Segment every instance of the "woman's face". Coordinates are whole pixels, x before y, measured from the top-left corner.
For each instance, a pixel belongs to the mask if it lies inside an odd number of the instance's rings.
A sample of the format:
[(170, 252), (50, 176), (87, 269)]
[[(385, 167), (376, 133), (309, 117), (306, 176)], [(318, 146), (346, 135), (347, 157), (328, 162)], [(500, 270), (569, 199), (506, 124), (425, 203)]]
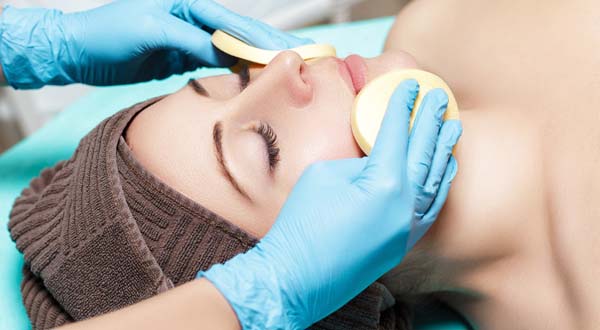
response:
[[(360, 74), (352, 77), (343, 61), (336, 58), (324, 58), (306, 64), (295, 52), (281, 52), (265, 69), (253, 69), (246, 73), (217, 76), (199, 79), (140, 113), (129, 126), (126, 136), (129, 145), (139, 162), (164, 182), (195, 201), (257, 237), (263, 237), (274, 222), (287, 196), (305, 168), (316, 161), (363, 156), (351, 135), (350, 112), (356, 93), (360, 88)], [(404, 52), (386, 53), (374, 59), (365, 59), (364, 65), (352, 66), (354, 74), (364, 68), (364, 77), (367, 82), (392, 69), (415, 68), (414, 60)]]

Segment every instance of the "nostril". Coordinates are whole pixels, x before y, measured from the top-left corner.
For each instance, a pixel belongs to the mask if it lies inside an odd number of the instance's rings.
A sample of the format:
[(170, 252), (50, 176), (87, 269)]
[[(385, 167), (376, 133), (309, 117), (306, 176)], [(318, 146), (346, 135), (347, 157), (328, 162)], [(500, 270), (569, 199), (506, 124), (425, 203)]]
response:
[(275, 89), (287, 91), (286, 96), (290, 98), (291, 103), (298, 107), (304, 106), (312, 100), (313, 92), (311, 71), (310, 67), (306, 64), (298, 54), (292, 51), (283, 51), (276, 56), (267, 66), (263, 74), (267, 77), (271, 77), (276, 85)]
[(291, 95), (294, 103), (298, 106), (303, 106), (310, 102), (313, 96), (313, 89), (311, 81), (310, 70), (308, 65), (302, 61), (295, 64), (298, 65), (296, 70), (288, 72), (293, 73), (288, 75), (288, 84)]
[(299, 69), (299, 74), (301, 78), (304, 83), (307, 83), (306, 74), (306, 73), (308, 66), (307, 64), (303, 62), (300, 66)]

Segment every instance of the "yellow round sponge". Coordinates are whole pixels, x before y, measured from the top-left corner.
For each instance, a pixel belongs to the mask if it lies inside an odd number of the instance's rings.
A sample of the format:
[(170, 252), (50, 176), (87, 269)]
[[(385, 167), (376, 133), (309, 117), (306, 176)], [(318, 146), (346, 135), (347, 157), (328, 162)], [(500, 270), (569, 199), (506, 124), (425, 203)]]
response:
[(431, 73), (414, 69), (389, 72), (377, 78), (365, 86), (358, 95), (355, 100), (351, 116), (351, 121), (352, 131), (356, 141), (365, 154), (369, 155), (374, 144), (391, 96), (400, 83), (409, 79), (414, 79), (420, 84), (419, 93), (416, 99), (411, 116), (410, 127), (411, 129), (415, 118), (418, 111), (424, 95), (431, 90), (437, 88), (441, 88), (447, 93), (449, 100), (444, 120), (455, 119), (459, 119), (459, 109), (455, 98), (447, 84), (439, 77)]
[[(216, 30), (213, 34), (211, 38), (213, 45), (222, 51), (234, 57), (254, 63), (266, 65), (276, 56), (282, 51), (280, 50), (267, 50), (258, 48), (251, 46), (240, 40), (220, 30)], [(303, 60), (308, 60), (320, 57), (336, 56), (336, 51), (333, 46), (326, 44), (311, 44), (289, 49), (299, 54)]]

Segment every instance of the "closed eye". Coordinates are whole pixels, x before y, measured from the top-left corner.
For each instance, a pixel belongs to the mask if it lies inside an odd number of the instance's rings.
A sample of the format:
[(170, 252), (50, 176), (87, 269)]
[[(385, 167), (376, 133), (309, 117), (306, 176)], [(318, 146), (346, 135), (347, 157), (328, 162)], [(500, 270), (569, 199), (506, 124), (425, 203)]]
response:
[(255, 131), (260, 135), (261, 135), (265, 143), (266, 148), (268, 157), (269, 165), (269, 169), (271, 173), (274, 172), (280, 160), (280, 148), (278, 147), (277, 136), (275, 132), (271, 126), (268, 123), (260, 121), (255, 127)]

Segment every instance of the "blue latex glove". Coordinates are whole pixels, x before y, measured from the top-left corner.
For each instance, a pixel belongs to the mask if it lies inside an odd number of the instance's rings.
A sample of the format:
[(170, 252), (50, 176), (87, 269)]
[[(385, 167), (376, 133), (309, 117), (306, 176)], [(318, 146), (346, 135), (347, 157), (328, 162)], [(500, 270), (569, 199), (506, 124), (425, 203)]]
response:
[(458, 166), (450, 153), (462, 132), (460, 121), (441, 122), (449, 99), (442, 90), (435, 90), (427, 94), (409, 141), (409, 116), (419, 87), (413, 79), (401, 84), (392, 98), (374, 148), (369, 157), (316, 163), (305, 171), (292, 191), (271, 230), (253, 249), (230, 260), (223, 265), (216, 265), (198, 275), (206, 277), (219, 289), (233, 307), (244, 329), (304, 329), (338, 309), (385, 273), (397, 265), (438, 215), (445, 201)]
[(122, 0), (84, 12), (65, 14), (57, 10), (35, 9), (17, 9), (6, 6), (0, 18), (0, 56), (6, 78), (13, 87), (22, 89), (37, 88), (47, 84), (62, 85), (73, 83), (82, 83), (94, 85), (107, 85), (131, 83), (163, 78), (204, 66), (231, 66), (236, 60), (213, 47), (210, 38), (213, 30), (221, 29), (249, 43), (265, 49), (281, 49), (294, 47), (311, 41), (298, 38), (272, 28), (265, 24), (247, 17), (240, 16), (209, 0)]

